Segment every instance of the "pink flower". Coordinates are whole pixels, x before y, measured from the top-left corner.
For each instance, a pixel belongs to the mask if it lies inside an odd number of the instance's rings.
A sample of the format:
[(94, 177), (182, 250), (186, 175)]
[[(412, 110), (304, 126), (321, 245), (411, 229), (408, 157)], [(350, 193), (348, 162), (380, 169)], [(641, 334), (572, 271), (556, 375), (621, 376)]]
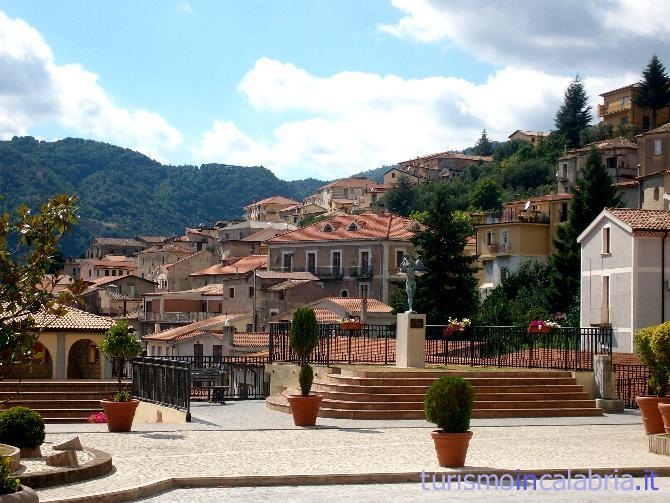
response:
[(86, 421), (89, 423), (107, 423), (107, 419), (103, 411), (91, 414)]

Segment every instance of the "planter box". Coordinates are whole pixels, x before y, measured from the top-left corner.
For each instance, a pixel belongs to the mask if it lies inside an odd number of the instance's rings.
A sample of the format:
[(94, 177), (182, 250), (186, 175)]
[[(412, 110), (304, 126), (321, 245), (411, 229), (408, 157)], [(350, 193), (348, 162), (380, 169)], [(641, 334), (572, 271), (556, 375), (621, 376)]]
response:
[(528, 327), (528, 333), (543, 334), (548, 334), (552, 332), (552, 327), (546, 326), (541, 327), (543, 328), (535, 327)]
[(363, 328), (363, 324), (358, 322), (350, 322), (346, 323), (341, 323), (340, 326), (342, 330), (360, 330)]
[(670, 456), (670, 434), (664, 434), (648, 435), (649, 452), (663, 455)]

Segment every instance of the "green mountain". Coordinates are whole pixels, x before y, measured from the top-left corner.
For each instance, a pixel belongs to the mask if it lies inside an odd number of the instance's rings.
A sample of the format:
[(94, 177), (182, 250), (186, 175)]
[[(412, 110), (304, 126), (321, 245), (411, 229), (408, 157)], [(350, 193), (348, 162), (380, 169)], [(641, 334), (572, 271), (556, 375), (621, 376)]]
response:
[(63, 254), (76, 256), (83, 252), (92, 236), (170, 235), (183, 232), (184, 227), (241, 217), (244, 205), (277, 194), (299, 200), (312, 193), (325, 182), (314, 179), (291, 181), (280, 180), (269, 170), (261, 166), (247, 167), (219, 164), (175, 166), (161, 164), (135, 151), (101, 142), (72, 138), (51, 142), (39, 141), (32, 137), (15, 137), (9, 141), (0, 142), (0, 210), (14, 209), (22, 203), (34, 209), (56, 193), (76, 194), (80, 198), (79, 226), (63, 243)]

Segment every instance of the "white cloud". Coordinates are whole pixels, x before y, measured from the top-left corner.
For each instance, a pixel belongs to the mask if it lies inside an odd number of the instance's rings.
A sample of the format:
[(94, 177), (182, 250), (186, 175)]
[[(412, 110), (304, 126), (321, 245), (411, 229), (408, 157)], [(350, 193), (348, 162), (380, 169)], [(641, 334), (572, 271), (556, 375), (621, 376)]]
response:
[(38, 32), (22, 20), (9, 18), (0, 11), (0, 106), (0, 138), (26, 134), (36, 125), (54, 122), (85, 135), (137, 149), (155, 158), (161, 159), (163, 153), (173, 149), (182, 142), (181, 134), (158, 114), (144, 109), (130, 110), (117, 106), (98, 83), (98, 76), (76, 64), (56, 65), (50, 48)]
[[(258, 112), (264, 114), (294, 112), (309, 115), (307, 119), (284, 122), (275, 129), (270, 139), (251, 138), (231, 122), (218, 121), (205, 133), (194, 153), (201, 161), (261, 164), (288, 178), (311, 176), (329, 179), (432, 152), (471, 146), (485, 127), (492, 138), (503, 140), (516, 128), (548, 130), (571, 77), (553, 76), (536, 70), (515, 66), (508, 66), (491, 74), (485, 82), (479, 85), (454, 77), (434, 77), (422, 79), (405, 79), (392, 75), (384, 76), (360, 72), (343, 72), (327, 77), (318, 77), (291, 64), (261, 57), (242, 80), (238, 88)], [(586, 87), (596, 104), (597, 93), (628, 81), (630, 74), (614, 79), (586, 79)]]
[(393, 5), (405, 14), (397, 23), (378, 26), (379, 30), (398, 37), (414, 39), (423, 42), (443, 42), (454, 43), (477, 58), (498, 66), (513, 64), (528, 66), (553, 73), (612, 74), (618, 71), (639, 71), (654, 52), (662, 59), (670, 58), (667, 42), (670, 38), (670, 3), (666, 0), (568, 0), (539, 2), (535, 0), (506, 0), (502, 3), (483, 0), (391, 0)]

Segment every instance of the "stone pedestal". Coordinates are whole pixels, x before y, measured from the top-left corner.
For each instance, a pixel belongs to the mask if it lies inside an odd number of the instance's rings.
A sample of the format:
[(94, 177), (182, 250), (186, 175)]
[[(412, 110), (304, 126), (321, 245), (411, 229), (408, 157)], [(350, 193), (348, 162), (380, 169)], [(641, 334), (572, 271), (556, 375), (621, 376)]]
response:
[(425, 368), (425, 343), (426, 321), (426, 315), (414, 313), (399, 313), (397, 317), (396, 352), (396, 367), (403, 368)]
[(601, 409), (603, 413), (610, 414), (624, 414), (624, 404), (623, 400), (613, 399), (600, 399), (596, 398), (595, 401), (597, 407)]
[(594, 362), (595, 396), (596, 406), (602, 409), (604, 413), (624, 413), (624, 401), (615, 399), (615, 387), (616, 377), (612, 371), (611, 355), (594, 355)]

